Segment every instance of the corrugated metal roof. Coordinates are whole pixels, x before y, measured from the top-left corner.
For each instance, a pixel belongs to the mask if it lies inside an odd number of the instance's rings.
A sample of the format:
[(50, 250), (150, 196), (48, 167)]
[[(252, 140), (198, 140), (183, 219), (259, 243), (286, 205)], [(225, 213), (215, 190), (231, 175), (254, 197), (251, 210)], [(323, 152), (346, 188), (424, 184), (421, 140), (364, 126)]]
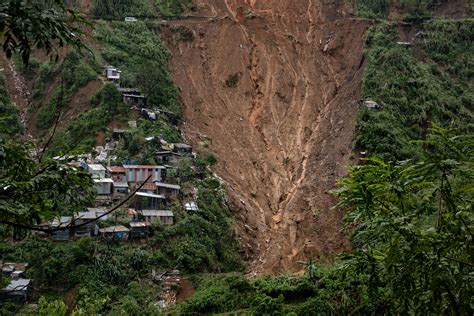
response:
[(126, 182), (114, 182), (114, 186), (117, 187), (123, 188), (126, 187), (128, 188), (128, 183)]
[(148, 217), (173, 217), (174, 215), (172, 211), (166, 210), (142, 210), (141, 212), (143, 216)]
[(22, 278), (15, 280), (11, 280), (9, 285), (8, 285), (3, 289), (6, 291), (21, 291), (26, 290), (31, 281), (30, 279), (23, 279)]
[(64, 227), (70, 224), (72, 217), (70, 216), (62, 216), (62, 217), (54, 219), (51, 224), (53, 227), (57, 227), (59, 226)]
[(149, 165), (124, 165), (123, 167), (126, 169), (167, 169), (163, 166)]
[(193, 148), (190, 145), (182, 143), (175, 143), (174, 146), (175, 148), (186, 149)]
[(109, 178), (103, 178), (101, 179), (94, 179), (94, 182), (99, 183), (113, 183), (113, 180)]
[(99, 229), (99, 232), (104, 233), (124, 232), (129, 232), (129, 230), (127, 227), (119, 225), (120, 226), (112, 226)]
[(155, 194), (151, 193), (143, 192), (137, 192), (136, 195), (139, 196), (155, 198), (161, 199), (165, 199), (166, 198), (162, 195)]
[(149, 223), (145, 222), (133, 222), (129, 223), (129, 224), (131, 228), (138, 227), (145, 227), (149, 226)]
[(109, 172), (116, 173), (124, 173), (126, 172), (125, 168), (124, 168), (120, 166), (111, 166), (113, 167), (108, 167)]
[(185, 209), (188, 211), (198, 211), (199, 209), (196, 202), (192, 201), (192, 202), (185, 203)]
[(104, 171), (106, 170), (105, 167), (100, 164), (88, 164), (88, 168), (93, 171)]
[(156, 186), (161, 187), (173, 189), (178, 190), (180, 190), (180, 186), (178, 185), (170, 184), (159, 182), (155, 182)]

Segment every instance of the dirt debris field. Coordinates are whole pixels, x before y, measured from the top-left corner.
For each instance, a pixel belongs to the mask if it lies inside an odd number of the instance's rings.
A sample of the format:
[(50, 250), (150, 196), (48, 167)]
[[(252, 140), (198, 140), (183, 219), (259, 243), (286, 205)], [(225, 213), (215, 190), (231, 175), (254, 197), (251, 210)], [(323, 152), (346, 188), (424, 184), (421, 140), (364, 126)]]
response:
[[(218, 157), (217, 174), (225, 180), (238, 225), (238, 233), (249, 262), (249, 276), (297, 272), (305, 267), (298, 261), (309, 259), (328, 258), (349, 248), (349, 244), (341, 228), (342, 214), (333, 209), (335, 201), (330, 192), (338, 178), (345, 175), (352, 155), (351, 151), (363, 69), (363, 35), (370, 22), (355, 18), (342, 1), (305, 0), (289, 1), (196, 0), (197, 15), (216, 17), (207, 21), (177, 21), (162, 27), (163, 35), (173, 55), (172, 65), (175, 83), (182, 89), (185, 134), (195, 146), (206, 144)], [(181, 41), (174, 31), (178, 26), (194, 33), (194, 41)]]

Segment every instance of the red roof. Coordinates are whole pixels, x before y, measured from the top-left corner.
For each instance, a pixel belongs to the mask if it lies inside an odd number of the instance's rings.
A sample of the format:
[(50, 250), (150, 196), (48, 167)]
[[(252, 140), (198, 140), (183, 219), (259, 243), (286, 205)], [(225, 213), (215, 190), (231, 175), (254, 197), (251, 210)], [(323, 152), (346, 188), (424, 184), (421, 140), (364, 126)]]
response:
[(111, 166), (113, 167), (108, 167), (109, 171), (113, 173), (124, 173), (126, 172), (125, 168), (124, 168), (120, 166)]

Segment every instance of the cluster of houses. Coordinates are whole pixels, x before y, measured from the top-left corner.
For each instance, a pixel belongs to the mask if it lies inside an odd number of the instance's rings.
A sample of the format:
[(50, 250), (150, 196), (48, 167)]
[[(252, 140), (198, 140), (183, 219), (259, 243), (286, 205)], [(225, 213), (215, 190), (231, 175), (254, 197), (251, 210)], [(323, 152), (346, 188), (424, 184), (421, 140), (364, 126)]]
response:
[(175, 124), (179, 123), (175, 113), (174, 113), (161, 109), (160, 110), (154, 109), (150, 109), (154, 107), (148, 104), (146, 95), (145, 95), (137, 88), (129, 88), (120, 86), (121, 75), (121, 71), (115, 67), (108, 65), (103, 67), (104, 68), (103, 75), (107, 81), (115, 83), (119, 92), (121, 93), (123, 102), (128, 105), (135, 109), (139, 112), (140, 116), (151, 121), (156, 121), (160, 114), (164, 115), (171, 123)]
[[(94, 207), (90, 207), (71, 216), (63, 216), (43, 225), (54, 230), (50, 237), (54, 240), (66, 240), (88, 236), (99, 236), (109, 239), (134, 239), (148, 237), (154, 224), (174, 225), (174, 213), (170, 208), (173, 203), (180, 200), (183, 194), (176, 178), (167, 175), (167, 171), (182, 159), (193, 155), (191, 146), (184, 144), (172, 144), (170, 150), (157, 151), (155, 159), (160, 163), (156, 165), (144, 165), (132, 164), (128, 162), (118, 166), (105, 166), (99, 163), (90, 163), (83, 161), (77, 163), (92, 176), (97, 194)], [(134, 191), (134, 194), (126, 208), (119, 215), (107, 213), (106, 206), (112, 202), (122, 200)], [(199, 210), (194, 196), (185, 198), (182, 206), (186, 211), (194, 212)], [(99, 228), (100, 221), (106, 221), (112, 219), (126, 224)]]

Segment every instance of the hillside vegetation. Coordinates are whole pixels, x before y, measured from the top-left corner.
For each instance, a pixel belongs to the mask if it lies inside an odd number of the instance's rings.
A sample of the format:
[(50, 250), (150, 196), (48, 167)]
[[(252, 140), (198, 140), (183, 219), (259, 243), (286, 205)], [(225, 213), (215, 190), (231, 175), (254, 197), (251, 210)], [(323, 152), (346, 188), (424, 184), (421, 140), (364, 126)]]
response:
[(381, 109), (373, 109), (363, 108), (359, 114), (356, 146), (361, 150), (391, 160), (399, 160), (419, 157), (420, 151), (412, 141), (423, 138), (431, 124), (455, 127), (464, 133), (472, 133), (474, 129), (474, 97), (472, 85), (474, 56), (472, 41), (474, 37), (474, 20), (470, 19), (454, 21), (437, 19), (423, 25), (423, 29), (411, 47), (398, 44), (399, 39), (396, 26), (385, 23), (372, 28), (367, 34), (367, 64), (363, 84), (364, 98), (380, 103)]
[(184, 12), (193, 8), (193, 4), (191, 0), (110, 0), (93, 0), (91, 13), (95, 16), (105, 19), (122, 19), (126, 17), (150, 17), (155, 16), (158, 14), (175, 16), (183, 14)]
[[(310, 258), (299, 263), (306, 268), (304, 275), (269, 276), (255, 279), (245, 278), (241, 246), (235, 233), (235, 216), (227, 201), (225, 188), (210, 169), (218, 160), (205, 143), (197, 155), (184, 158), (176, 168), (170, 170), (182, 187), (196, 192), (199, 211), (186, 212), (179, 201), (171, 205), (175, 222), (172, 226), (153, 224), (153, 235), (139, 241), (108, 240), (88, 237), (66, 242), (55, 242), (17, 226), (0, 225), (0, 255), (2, 261), (28, 262), (27, 277), (34, 280), (34, 305), (20, 305), (13, 302), (1, 303), (0, 315), (156, 315), (164, 312), (171, 314), (314, 315), (473, 315), (474, 253), (473, 239), (474, 223), (474, 98), (472, 86), (474, 71), (474, 20), (470, 18), (456, 20), (432, 18), (432, 9), (442, 0), (400, 0), (404, 20), (413, 22), (413, 39), (408, 43), (401, 39), (398, 22), (386, 20), (391, 13), (389, 0), (361, 0), (352, 2), (360, 17), (375, 19), (365, 38), (365, 65), (362, 87), (362, 98), (378, 103), (378, 108), (368, 108), (362, 102), (357, 116), (354, 151), (365, 156), (355, 164), (332, 192), (339, 202), (333, 212), (344, 212), (344, 231), (351, 243), (351, 251), (329, 260), (317, 262)], [(12, 103), (4, 76), (0, 74), (0, 187), (4, 196), (8, 190), (20, 190), (19, 194), (0, 199), (0, 220), (18, 219), (21, 224), (36, 224), (82, 209), (94, 198), (92, 178), (84, 172), (75, 173), (51, 158), (57, 155), (87, 154), (112, 138), (112, 129), (116, 127), (126, 130), (128, 134), (118, 141), (113, 164), (125, 161), (156, 165), (156, 154), (162, 143), (184, 142), (178, 123), (182, 118), (179, 90), (172, 80), (169, 64), (172, 56), (160, 38), (156, 24), (146, 20), (129, 23), (122, 20), (128, 16), (144, 17), (185, 14), (194, 8), (192, 1), (162, 0), (93, 0), (91, 14), (104, 19), (95, 24), (93, 57), (66, 50), (63, 58), (56, 63), (36, 57), (25, 67), (16, 55), (15, 67), (26, 79), (33, 93), (29, 111), (34, 126), (22, 126), (18, 111)], [(116, 85), (101, 78), (102, 65), (113, 65), (122, 71), (121, 87), (138, 88), (147, 95), (149, 106), (161, 110), (155, 122), (139, 116), (136, 109), (125, 103)], [(192, 282), (194, 295), (163, 311), (159, 304), (165, 286), (156, 280), (158, 274), (179, 268), (182, 277)], [(47, 144), (40, 156), (32, 157), (33, 145), (20, 142), (18, 136), (26, 130), (35, 130), (39, 144)], [(117, 217), (111, 217), (99, 226), (123, 224)], [(230, 83), (222, 81), (224, 89), (237, 88), (238, 79)], [(81, 91), (88, 96), (77, 101)], [(310, 210), (317, 218), (319, 210)], [(69, 194), (56, 194), (59, 189)]]

